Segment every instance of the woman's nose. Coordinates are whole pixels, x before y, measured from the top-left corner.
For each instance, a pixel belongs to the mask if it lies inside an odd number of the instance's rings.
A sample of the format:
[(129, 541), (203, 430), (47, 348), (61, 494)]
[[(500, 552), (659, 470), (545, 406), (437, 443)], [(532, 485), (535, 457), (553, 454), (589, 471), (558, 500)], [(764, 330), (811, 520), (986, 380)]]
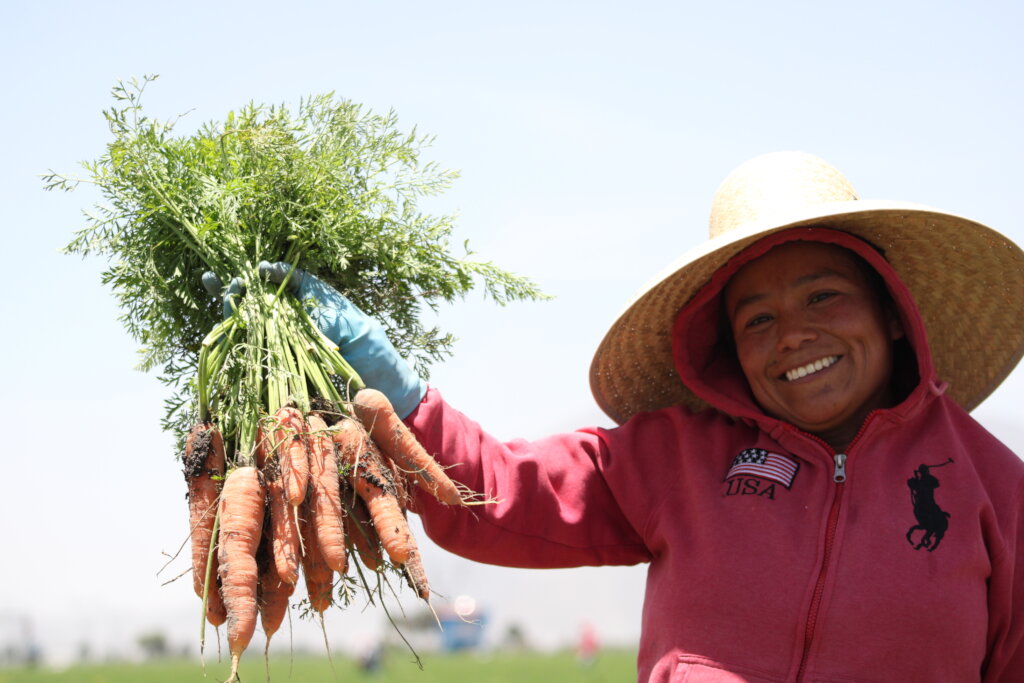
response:
[(779, 351), (790, 351), (798, 349), (805, 343), (817, 338), (817, 332), (802, 315), (794, 313), (778, 316), (776, 323), (776, 329), (778, 334), (777, 347)]

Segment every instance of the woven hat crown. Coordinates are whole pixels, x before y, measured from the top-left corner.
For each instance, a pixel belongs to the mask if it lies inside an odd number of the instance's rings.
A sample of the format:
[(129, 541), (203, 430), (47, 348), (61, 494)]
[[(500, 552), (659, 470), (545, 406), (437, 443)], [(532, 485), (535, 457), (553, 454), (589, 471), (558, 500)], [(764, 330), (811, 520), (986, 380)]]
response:
[(802, 152), (776, 152), (755, 157), (739, 166), (721, 183), (713, 199), (709, 225), (709, 236), (714, 238), (746, 225), (783, 221), (788, 214), (826, 203), (857, 200), (857, 193), (849, 182), (837, 169), (818, 157)]

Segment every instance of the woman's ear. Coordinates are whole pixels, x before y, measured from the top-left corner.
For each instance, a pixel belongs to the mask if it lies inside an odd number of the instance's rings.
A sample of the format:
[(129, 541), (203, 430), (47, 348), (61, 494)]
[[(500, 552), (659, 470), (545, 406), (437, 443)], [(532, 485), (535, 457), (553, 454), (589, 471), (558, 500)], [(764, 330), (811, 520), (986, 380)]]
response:
[(885, 306), (885, 312), (891, 340), (894, 341), (904, 338), (905, 334), (905, 330), (900, 316), (893, 305)]

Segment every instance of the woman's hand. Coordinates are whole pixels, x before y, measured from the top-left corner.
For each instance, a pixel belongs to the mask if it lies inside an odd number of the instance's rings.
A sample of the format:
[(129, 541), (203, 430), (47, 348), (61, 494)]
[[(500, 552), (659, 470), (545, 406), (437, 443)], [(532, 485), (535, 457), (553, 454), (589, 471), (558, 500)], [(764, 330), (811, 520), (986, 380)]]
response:
[[(276, 284), (286, 283), (286, 288), (301, 301), (313, 300), (316, 304), (306, 309), (322, 333), (337, 345), (341, 354), (359, 375), (365, 384), (384, 393), (395, 408), (396, 413), (403, 419), (416, 408), (426, 392), (426, 384), (396, 350), (377, 321), (364, 313), (339, 292), (311, 274), (283, 262), (272, 263), (264, 261), (258, 265), (259, 275)], [(244, 281), (235, 277), (223, 291), (225, 317), (231, 315), (237, 298), (245, 293)], [(203, 273), (202, 282), (207, 291), (214, 295), (222, 294), (222, 284), (214, 273)]]

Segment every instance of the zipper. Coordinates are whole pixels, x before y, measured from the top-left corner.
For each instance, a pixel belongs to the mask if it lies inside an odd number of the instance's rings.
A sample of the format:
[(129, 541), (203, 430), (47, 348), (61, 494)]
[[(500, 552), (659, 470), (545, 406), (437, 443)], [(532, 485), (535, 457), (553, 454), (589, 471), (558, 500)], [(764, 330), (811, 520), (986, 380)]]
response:
[(835, 484), (835, 490), (826, 526), (824, 552), (821, 566), (815, 586), (807, 616), (802, 656), (796, 680), (802, 682), (812, 642), (829, 567), (838, 523), (839, 512), (846, 478), (845, 469), (846, 454), (837, 453), (833, 455), (835, 465), (833, 480)]
[(833, 456), (835, 464), (833, 479), (835, 483), (840, 484), (846, 482), (846, 477), (845, 464), (848, 456), (844, 453), (838, 453)]
[[(822, 445), (832, 457), (834, 467), (833, 471), (834, 493), (827, 520), (824, 542), (823, 556), (807, 616), (802, 655), (796, 678), (797, 683), (803, 680), (814, 636), (827, 577), (829, 570), (843, 496), (844, 488), (847, 477), (846, 471), (847, 453), (838, 453), (825, 441), (813, 435), (803, 433)], [(865, 419), (854, 438), (846, 447), (846, 451), (850, 451), (864, 432), (868, 424), (877, 411), (872, 411)], [(802, 433), (795, 426), (792, 430)]]

